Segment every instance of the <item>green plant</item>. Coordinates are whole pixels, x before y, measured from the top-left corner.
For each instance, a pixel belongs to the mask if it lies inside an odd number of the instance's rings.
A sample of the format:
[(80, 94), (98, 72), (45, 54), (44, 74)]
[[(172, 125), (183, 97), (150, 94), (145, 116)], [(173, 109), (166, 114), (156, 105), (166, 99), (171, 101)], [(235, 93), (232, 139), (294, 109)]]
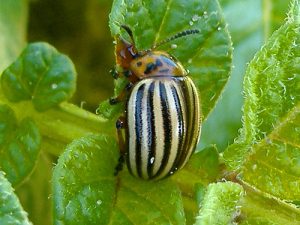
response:
[[(96, 115), (67, 102), (75, 91), (76, 71), (70, 59), (46, 43), (32, 43), (25, 46), (24, 24), (28, 4), (24, 1), (1, 1), (0, 10), (0, 26), (1, 34), (0, 69), (1, 73), (0, 92), (0, 206), (0, 224), (31, 224), (19, 201), (24, 205), (29, 213), (29, 218), (37, 224), (49, 224), (52, 216), (54, 224), (241, 224), (300, 224), (299, 202), (300, 198), (300, 73), (299, 69), (300, 45), (300, 3), (296, 0), (292, 1), (285, 23), (270, 37), (248, 65), (244, 80), (243, 126), (237, 139), (223, 152), (224, 143), (217, 146), (208, 144), (195, 153), (185, 168), (170, 178), (155, 182), (139, 180), (133, 177), (124, 169), (117, 178), (113, 174), (119, 156), (113, 123), (122, 110), (122, 106), (109, 106), (107, 100), (101, 103)], [(120, 33), (126, 38), (125, 34), (120, 31), (118, 24), (126, 24), (132, 27), (138, 49), (147, 49), (154, 43), (182, 30), (192, 27), (200, 30), (202, 35), (179, 39), (173, 42), (178, 48), (165, 45), (160, 48), (175, 55), (189, 71), (200, 93), (204, 120), (214, 108), (231, 72), (232, 48), (229, 34), (217, 0), (185, 1), (181, 0), (165, 1), (129, 1), (114, 0), (110, 16), (110, 27), (113, 36)], [(277, 6), (264, 17), (265, 36), (269, 36), (279, 25), (273, 15), (284, 17), (282, 12), (278, 13), (280, 1), (265, 1), (266, 7), (270, 4)], [(234, 45), (244, 38), (238, 35), (248, 35), (233, 27), (231, 31)], [(221, 4), (225, 11), (238, 6), (237, 1), (223, 0)], [(222, 106), (218, 105), (213, 113), (211, 118), (218, 118), (222, 113)], [(115, 95), (123, 87), (125, 82), (121, 80), (115, 83)], [(203, 130), (212, 136), (216, 131), (209, 131), (208, 127), (212, 125), (210, 117)], [(52, 174), (52, 157), (59, 157)], [(48, 186), (51, 178), (52, 192)], [(209, 142), (205, 136), (203, 142)], [(229, 89), (229, 94), (235, 91)]]

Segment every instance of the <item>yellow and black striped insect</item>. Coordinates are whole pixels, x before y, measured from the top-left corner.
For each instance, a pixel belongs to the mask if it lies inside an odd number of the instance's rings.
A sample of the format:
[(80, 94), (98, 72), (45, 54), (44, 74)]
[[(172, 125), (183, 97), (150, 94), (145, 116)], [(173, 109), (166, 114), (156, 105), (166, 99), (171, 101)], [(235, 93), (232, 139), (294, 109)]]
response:
[[(181, 64), (166, 52), (153, 50), (157, 47), (170, 41), (187, 35), (199, 33), (199, 30), (189, 30), (181, 32), (170, 38), (145, 51), (137, 51), (134, 42), (133, 34), (129, 27), (122, 25), (121, 27), (127, 32), (131, 39), (131, 44), (119, 36), (116, 37), (116, 61), (119, 69), (114, 70), (114, 77), (117, 79), (121, 74), (128, 78), (129, 82), (125, 89), (121, 92), (119, 96), (110, 100), (111, 105), (126, 100), (126, 108), (123, 116), (119, 118), (116, 124), (121, 155), (119, 162), (116, 168), (116, 174), (120, 171), (125, 159), (129, 172), (137, 177), (145, 179), (160, 179), (170, 175), (185, 165), (193, 152), (199, 140), (201, 124), (200, 113), (200, 105), (196, 87)], [(125, 129), (125, 140), (122, 130)]]

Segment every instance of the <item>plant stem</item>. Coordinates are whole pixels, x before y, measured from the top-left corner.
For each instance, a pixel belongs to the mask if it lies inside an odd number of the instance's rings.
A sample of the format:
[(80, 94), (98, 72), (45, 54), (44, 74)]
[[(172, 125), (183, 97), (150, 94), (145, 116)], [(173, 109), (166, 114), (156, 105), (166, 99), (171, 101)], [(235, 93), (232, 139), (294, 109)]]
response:
[(14, 111), (18, 120), (19, 121), (27, 117), (31, 117), (36, 123), (43, 138), (43, 148), (52, 154), (59, 155), (63, 149), (62, 148), (73, 140), (91, 133), (104, 133), (113, 135), (114, 129), (113, 121), (109, 121), (72, 104), (65, 102), (56, 107), (43, 112), (39, 112), (35, 110), (31, 102), (32, 101), (23, 101), (19, 103), (11, 103), (0, 93), (0, 103), (9, 105)]

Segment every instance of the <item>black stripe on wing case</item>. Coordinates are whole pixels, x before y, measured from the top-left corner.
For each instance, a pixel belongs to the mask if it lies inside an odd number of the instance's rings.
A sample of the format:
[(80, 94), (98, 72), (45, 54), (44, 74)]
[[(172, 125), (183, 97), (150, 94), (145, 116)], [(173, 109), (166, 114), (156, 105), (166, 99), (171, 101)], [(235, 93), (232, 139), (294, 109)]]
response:
[(144, 94), (145, 84), (142, 84), (138, 89), (136, 94), (135, 111), (135, 125), (136, 145), (136, 150), (135, 148), (136, 156), (136, 165), (138, 176), (142, 177), (141, 164), (141, 160), (142, 162), (141, 155), (141, 146), (143, 135), (142, 130), (143, 132), (142, 126), (143, 128), (142, 113), (142, 102)]
[(164, 137), (164, 142), (163, 157), (160, 168), (159, 169), (155, 176), (159, 176), (166, 166), (170, 155), (171, 146), (172, 138), (172, 129), (171, 118), (169, 108), (167, 95), (167, 91), (165, 85), (161, 82), (159, 82), (160, 97), (161, 103), (161, 108), (163, 121)]
[(154, 92), (155, 82), (152, 82), (148, 90), (147, 109), (147, 113), (148, 131), (148, 149), (149, 147), (147, 170), (148, 176), (151, 177), (153, 176), (154, 163), (156, 152), (156, 141), (155, 122), (155, 114), (153, 98), (154, 96)]
[(172, 86), (171, 89), (173, 98), (174, 98), (178, 120), (178, 139), (179, 139), (176, 156), (175, 160), (171, 169), (170, 172), (173, 172), (177, 170), (179, 160), (180, 160), (183, 151), (184, 145), (184, 136), (185, 132), (184, 128), (185, 122), (183, 116), (183, 111), (181, 104), (185, 104), (180, 102), (179, 94), (174, 86)]
[(183, 147), (181, 150), (180, 156), (177, 161), (176, 164), (177, 167), (180, 168), (184, 162), (190, 148), (189, 149), (189, 145), (191, 138), (192, 133), (193, 119), (193, 113), (195, 112), (191, 112), (192, 107), (193, 97), (190, 88), (189, 82), (185, 79), (180, 82), (181, 84), (181, 88), (183, 92), (183, 100), (185, 105), (186, 113), (186, 126), (185, 137)]

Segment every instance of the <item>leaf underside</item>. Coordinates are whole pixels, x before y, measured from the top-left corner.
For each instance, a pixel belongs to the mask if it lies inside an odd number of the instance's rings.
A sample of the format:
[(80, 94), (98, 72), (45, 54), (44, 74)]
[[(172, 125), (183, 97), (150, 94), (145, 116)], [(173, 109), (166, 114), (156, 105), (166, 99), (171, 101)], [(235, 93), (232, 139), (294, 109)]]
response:
[(23, 119), (18, 125), (17, 120), (11, 108), (6, 105), (0, 105), (0, 166), (1, 170), (5, 172), (8, 180), (15, 186), (21, 182), (30, 174), (34, 167), (40, 150), (40, 145), (41, 139), (39, 131), (36, 125), (32, 119), (28, 118)]
[(18, 225), (31, 225), (27, 217), (27, 215), (25, 211), (24, 212), (17, 197), (14, 193), (14, 191), (9, 182), (5, 177), (4, 173), (0, 170), (0, 220), (2, 225), (11, 225), (9, 224)]

